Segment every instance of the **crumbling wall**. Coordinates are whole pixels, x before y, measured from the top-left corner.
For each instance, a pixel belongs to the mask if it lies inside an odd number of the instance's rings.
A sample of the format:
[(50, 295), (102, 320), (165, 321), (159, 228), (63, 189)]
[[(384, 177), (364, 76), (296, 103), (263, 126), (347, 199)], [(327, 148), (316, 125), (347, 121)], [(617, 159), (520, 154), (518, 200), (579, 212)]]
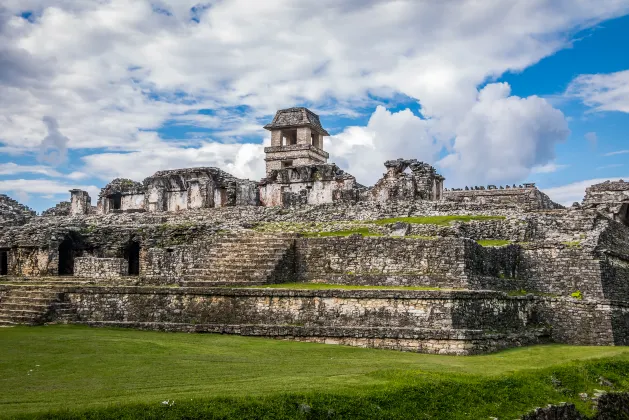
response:
[(74, 264), (74, 276), (97, 279), (113, 279), (122, 277), (128, 275), (128, 261), (122, 258), (107, 258), (85, 257), (76, 257)]
[(359, 198), (361, 186), (357, 184), (355, 178), (341, 170), (335, 164), (322, 164), (320, 165), (313, 165), (292, 167), (271, 171), (268, 175), (260, 184), (260, 203), (264, 206), (270, 207), (275, 206), (283, 206), (316, 205), (325, 203), (348, 202), (356, 202)]
[[(420, 162), (415, 159), (403, 160), (405, 159), (388, 160), (384, 164), (388, 171), (383, 176), (373, 187), (369, 189), (368, 198), (379, 202), (384, 202), (392, 200), (429, 200), (433, 201), (442, 199), (444, 177), (436, 173), (435, 168), (423, 162)], [(410, 168), (410, 173), (404, 172)]]
[(609, 181), (593, 185), (587, 188), (585, 197), (583, 201), (583, 207), (588, 208), (593, 208), (609, 217), (626, 225), (629, 225), (629, 182), (620, 180), (615, 182)]
[(533, 183), (518, 186), (514, 185), (512, 187), (508, 186), (504, 187), (502, 186), (498, 187), (491, 185), (487, 187), (473, 187), (471, 188), (446, 190), (443, 194), (443, 198), (448, 201), (452, 201), (460, 204), (467, 203), (477, 203), (484, 206), (497, 206), (514, 205), (526, 211), (540, 210), (545, 209), (560, 209), (564, 207), (553, 202), (547, 195), (537, 189)]
[(3, 194), (0, 194), (0, 226), (22, 225), (26, 223), (31, 219), (36, 216), (36, 212), (31, 209), (30, 208), (19, 203), (15, 200)]
[(69, 201), (64, 201), (55, 205), (55, 207), (50, 208), (42, 212), (41, 216), (45, 217), (64, 216), (70, 216), (70, 209), (71, 205)]

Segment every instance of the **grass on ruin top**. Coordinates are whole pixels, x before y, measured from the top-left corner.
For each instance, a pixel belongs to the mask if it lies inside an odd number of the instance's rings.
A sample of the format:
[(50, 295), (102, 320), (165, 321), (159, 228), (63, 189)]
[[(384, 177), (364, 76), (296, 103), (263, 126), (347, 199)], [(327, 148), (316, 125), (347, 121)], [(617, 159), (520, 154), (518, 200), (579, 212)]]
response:
[(347, 290), (432, 290), (455, 290), (453, 289), (444, 289), (435, 287), (421, 286), (371, 286), (349, 285), (322, 283), (280, 283), (278, 284), (274, 284), (255, 286), (249, 286), (247, 287), (262, 288), (293, 289), (320, 290), (334, 289)]
[(355, 228), (357, 229), (334, 231), (312, 232), (306, 232), (302, 233), (302, 237), (342, 237), (349, 236), (353, 234), (360, 234), (364, 236), (384, 236), (381, 234), (372, 232), (367, 228)]
[(589, 408), (579, 397), (580, 392), (592, 393), (594, 389), (611, 389), (599, 384), (600, 376), (611, 382), (616, 390), (629, 390), (629, 350), (625, 347), (580, 347), (553, 345), (519, 348), (483, 356), (444, 356), (215, 334), (171, 333), (72, 326), (0, 328), (0, 417), (90, 419), (123, 418), (167, 419), (316, 418), (367, 418), (371, 419), (412, 418), (450, 419), (516, 418), (535, 407), (563, 401), (575, 403), (581, 410)]
[(380, 219), (372, 222), (381, 225), (398, 222), (402, 222), (414, 224), (430, 224), (446, 226), (453, 222), (467, 222), (477, 220), (502, 220), (507, 218), (503, 216), (469, 215), (448, 215), (444, 216), (423, 216), (401, 217)]
[(480, 245), (485, 247), (498, 246), (503, 246), (511, 244), (513, 242), (506, 240), (477, 240), (476, 242)]

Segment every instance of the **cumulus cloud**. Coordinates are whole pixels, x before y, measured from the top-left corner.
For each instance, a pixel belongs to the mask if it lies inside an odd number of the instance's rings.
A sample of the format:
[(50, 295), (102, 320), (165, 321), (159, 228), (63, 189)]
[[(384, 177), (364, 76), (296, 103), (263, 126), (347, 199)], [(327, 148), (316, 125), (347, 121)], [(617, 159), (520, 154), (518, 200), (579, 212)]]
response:
[[(592, 179), (580, 181), (561, 186), (543, 189), (541, 190), (548, 195), (554, 201), (564, 205), (568, 206), (575, 202), (581, 202), (585, 195), (586, 188), (592, 186), (590, 185), (601, 183), (610, 180), (607, 178), (599, 178), (595, 179)], [(624, 177), (623, 179), (629, 179), (629, 177)]]
[(411, 157), (430, 162), (434, 162), (444, 144), (436, 139), (431, 131), (432, 122), (415, 115), (408, 109), (397, 112), (390, 112), (382, 106), (378, 106), (365, 127), (353, 126), (347, 128), (342, 132), (325, 140), (325, 146), (330, 154), (330, 160), (351, 173), (362, 183), (373, 184), (380, 177), (385, 170), (383, 164), (385, 160), (403, 157)]
[[(53, 115), (72, 149), (103, 149), (107, 152), (86, 157), (80, 172), (107, 176), (130, 175), (139, 179), (162, 167), (215, 164), (237, 175), (258, 178), (264, 171), (260, 144), (230, 144), (268, 135), (259, 128), (277, 108), (304, 104), (329, 114), (356, 115), (358, 109), (373, 109), (379, 100), (404, 95), (421, 103), (421, 116), (376, 109), (366, 127), (350, 127), (329, 141), (334, 160), (368, 182), (386, 158), (405, 156), (436, 161), (440, 145), (454, 147), (444, 162), (454, 179), (467, 172), (476, 183), (497, 178), (496, 172), (507, 168), (505, 180), (526, 175), (531, 168), (552, 162), (553, 130), (561, 137), (557, 111), (548, 116), (530, 111), (533, 102), (550, 111), (541, 98), (504, 97), (504, 88), (483, 88), (484, 96), (497, 89), (499, 97), (481, 99), (477, 87), (508, 71), (519, 71), (571, 44), (568, 33), (628, 12), (629, 5), (617, 0), (546, 0), (522, 2), (456, 0), (444, 2), (369, 0), (306, 0), (295, 3), (241, 0), (214, 2), (207, 9), (196, 1), (56, 0), (53, 7), (48, 0), (4, 0), (0, 29), (0, 64), (10, 62), (0, 84), (0, 140), (4, 150), (37, 152), (42, 139), (51, 133), (41, 122), (43, 117)], [(478, 149), (493, 144), (501, 133), (519, 140), (525, 136), (491, 118), (507, 117), (534, 138), (515, 148), (523, 153), (509, 169), (500, 160), (509, 153), (490, 148), (479, 162), (492, 164), (486, 174), (472, 163), (480, 154), (468, 144), (483, 133), (493, 136), (492, 144), (480, 143)], [(212, 141), (165, 143), (155, 132), (165, 124), (213, 130)], [(489, 102), (527, 112), (517, 121), (514, 110), (493, 111), (486, 106)], [(524, 119), (542, 118), (539, 130)], [(19, 15), (27, 9), (34, 14), (28, 21)], [(212, 110), (211, 115), (199, 114), (198, 110)], [(540, 144), (542, 138), (549, 139), (550, 146)]]
[(629, 70), (606, 74), (586, 74), (577, 76), (570, 84), (567, 90), (567, 95), (581, 99), (585, 105), (589, 106), (595, 111), (616, 111), (629, 113)]
[(530, 174), (534, 167), (543, 168), (555, 158), (555, 146), (566, 139), (569, 134), (567, 123), (562, 112), (554, 108), (545, 100), (536, 96), (525, 98), (510, 95), (509, 85), (502, 82), (486, 85), (478, 94), (478, 100), (464, 117), (457, 129), (452, 152), (438, 162), (454, 185), (520, 182)]
[(48, 116), (44, 116), (42, 120), (46, 126), (48, 134), (42, 141), (40, 147), (40, 151), (38, 156), (38, 160), (53, 165), (59, 165), (67, 160), (67, 151), (69, 140), (68, 138), (60, 133), (57, 121), (52, 117)]

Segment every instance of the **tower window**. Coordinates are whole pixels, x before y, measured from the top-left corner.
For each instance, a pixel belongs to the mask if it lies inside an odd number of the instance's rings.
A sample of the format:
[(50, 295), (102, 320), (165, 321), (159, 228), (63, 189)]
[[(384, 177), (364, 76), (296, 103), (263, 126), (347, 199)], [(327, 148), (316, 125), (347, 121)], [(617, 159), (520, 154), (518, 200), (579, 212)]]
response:
[(286, 168), (294, 166), (293, 165), (293, 161), (291, 160), (285, 160), (287, 161), (282, 161), (282, 168)]
[(284, 146), (297, 144), (297, 130), (282, 130), (282, 145)]

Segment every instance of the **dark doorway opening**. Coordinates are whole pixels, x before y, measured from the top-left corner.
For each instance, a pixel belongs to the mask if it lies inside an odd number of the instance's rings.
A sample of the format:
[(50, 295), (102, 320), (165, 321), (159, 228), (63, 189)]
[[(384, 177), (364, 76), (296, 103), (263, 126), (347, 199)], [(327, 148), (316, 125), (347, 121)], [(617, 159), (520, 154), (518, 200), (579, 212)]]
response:
[(75, 255), (74, 244), (71, 238), (65, 238), (62, 242), (59, 247), (59, 257), (58, 274), (61, 276), (70, 276), (74, 274), (74, 261)]
[(121, 208), (121, 200), (122, 196), (119, 194), (115, 194), (110, 197), (110, 205), (111, 209), (116, 210), (120, 210)]
[(125, 249), (124, 257), (128, 262), (128, 274), (131, 276), (139, 276), (140, 268), (140, 245), (138, 242), (132, 241), (127, 246)]
[(74, 266), (75, 258), (82, 256), (84, 251), (89, 249), (82, 236), (75, 232), (69, 232), (60, 244), (58, 250), (59, 257), (58, 268), (58, 275), (63, 276), (70, 276), (74, 275)]
[(8, 273), (8, 252), (6, 251), (0, 251), (0, 275), (7, 275)]
[(621, 206), (620, 212), (620, 216), (619, 218), (621, 223), (625, 224), (625, 225), (629, 226), (629, 203), (626, 203)]

